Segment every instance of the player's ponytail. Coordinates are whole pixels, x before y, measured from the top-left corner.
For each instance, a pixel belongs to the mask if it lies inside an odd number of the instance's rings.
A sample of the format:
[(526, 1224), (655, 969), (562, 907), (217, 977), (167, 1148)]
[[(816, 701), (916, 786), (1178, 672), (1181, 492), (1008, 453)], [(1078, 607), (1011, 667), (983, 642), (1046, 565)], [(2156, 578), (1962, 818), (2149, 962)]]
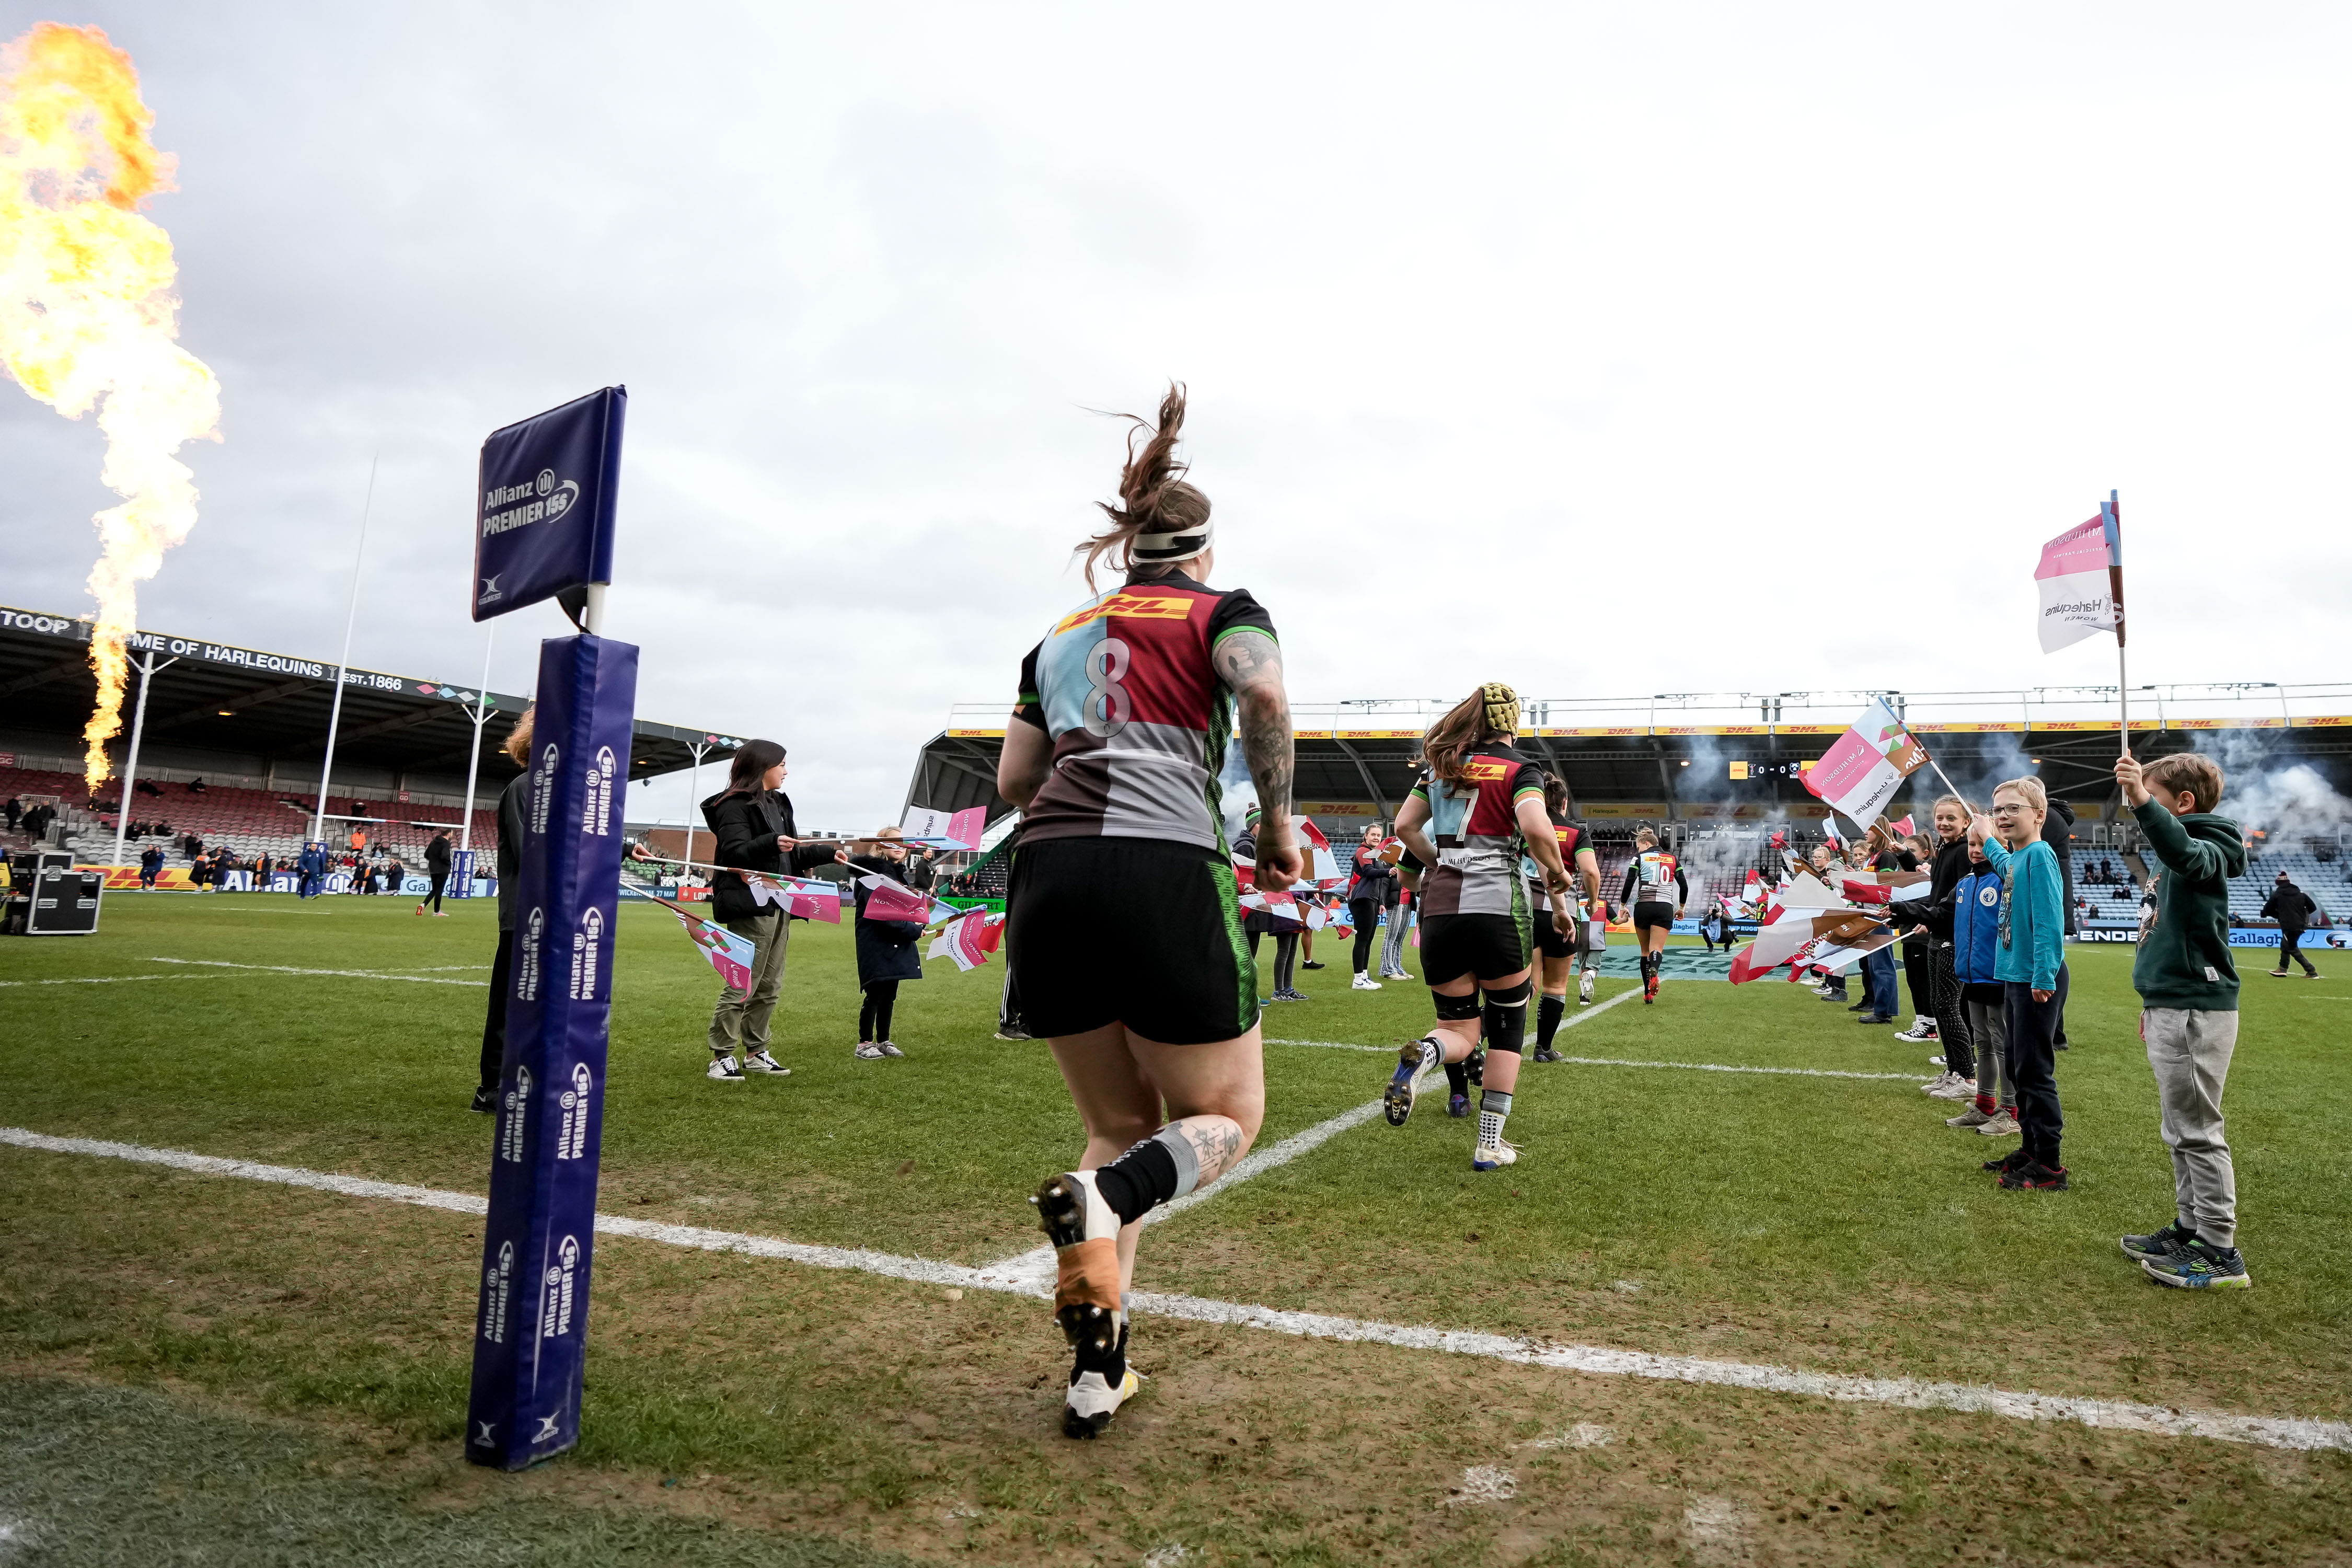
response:
[(1567, 815), (1570, 805), (1570, 792), (1565, 780), (1557, 774), (1547, 772), (1544, 776), (1545, 800), (1548, 812), (1555, 816)]
[[(1097, 503), (1113, 526), (1074, 547), (1085, 559), (1085, 575), (1090, 591), (1095, 591), (1095, 565), (1106, 555), (1122, 571), (1168, 567), (1196, 557), (1210, 548), (1213, 541), (1210, 500), (1183, 478), (1189, 468), (1174, 457), (1186, 413), (1186, 394), (1181, 384), (1172, 383), (1160, 407), (1157, 426), (1133, 415), (1128, 439), (1129, 458), (1120, 474), (1119, 504)], [(1148, 437), (1138, 451), (1137, 437)]]
[(1497, 681), (1486, 684), (1446, 712), (1424, 734), (1422, 749), (1433, 774), (1444, 783), (1459, 785), (1467, 780), (1466, 757), (1471, 750), (1491, 739), (1513, 740), (1516, 736), (1519, 712), (1518, 698), (1510, 687)]

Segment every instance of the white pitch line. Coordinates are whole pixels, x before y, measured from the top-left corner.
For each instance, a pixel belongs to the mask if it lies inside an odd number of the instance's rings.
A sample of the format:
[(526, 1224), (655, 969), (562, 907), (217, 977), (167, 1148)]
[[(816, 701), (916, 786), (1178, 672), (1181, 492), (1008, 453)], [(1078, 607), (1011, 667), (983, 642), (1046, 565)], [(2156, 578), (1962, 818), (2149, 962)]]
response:
[(0, 986), (57, 985), (84, 984), (105, 984), (146, 981), (173, 980), (197, 980), (226, 977), (222, 975), (207, 974), (163, 973), (159, 974), (131, 974), (107, 976), (0, 981)]
[[(2069, 1421), (2105, 1429), (2199, 1437), (2295, 1450), (2352, 1450), (2352, 1424), (2308, 1418), (2252, 1416), (1906, 1378), (1874, 1378), (1598, 1347), (1549, 1344), (1483, 1332), (1404, 1325), (1178, 1295), (1137, 1292), (1139, 1310), (1184, 1321), (1248, 1328), (1306, 1338), (1465, 1355), (1574, 1372), (1740, 1388), (1853, 1403), (1993, 1415), (2013, 1420)], [(775, 1238), (598, 1215), (597, 1232), (704, 1250), (732, 1252), (911, 1281), (1049, 1300), (1051, 1288), (1001, 1271), (860, 1250), (791, 1243)], [(472, 1215), (488, 1212), (482, 1196), (99, 1140), (57, 1137), (14, 1128), (0, 1128), (0, 1143), (33, 1150), (122, 1159), (186, 1171), (394, 1201)]]
[(446, 979), (425, 975), (339, 969), (310, 968), (284, 965), (239, 963), (227, 961), (205, 961), (157, 957), (150, 960), (156, 963), (236, 970), (274, 972), (303, 975), (344, 977), (480, 988), (488, 988), (488, 981)]

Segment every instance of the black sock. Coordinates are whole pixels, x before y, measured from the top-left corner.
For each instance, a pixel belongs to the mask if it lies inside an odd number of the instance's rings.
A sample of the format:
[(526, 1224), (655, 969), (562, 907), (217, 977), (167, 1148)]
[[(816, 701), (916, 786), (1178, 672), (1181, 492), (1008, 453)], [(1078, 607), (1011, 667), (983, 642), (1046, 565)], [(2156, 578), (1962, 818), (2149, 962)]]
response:
[(1174, 1156), (1156, 1137), (1143, 1141), (1096, 1172), (1096, 1188), (1123, 1224), (1133, 1223), (1152, 1208), (1175, 1196), (1179, 1177)]
[(1538, 1050), (1545, 1050), (1550, 1047), (1564, 1015), (1566, 998), (1547, 994), (1539, 999), (1538, 1013)]
[(1458, 1095), (1467, 1095), (1468, 1086), (1466, 1062), (1448, 1062), (1444, 1064), (1451, 1093)]

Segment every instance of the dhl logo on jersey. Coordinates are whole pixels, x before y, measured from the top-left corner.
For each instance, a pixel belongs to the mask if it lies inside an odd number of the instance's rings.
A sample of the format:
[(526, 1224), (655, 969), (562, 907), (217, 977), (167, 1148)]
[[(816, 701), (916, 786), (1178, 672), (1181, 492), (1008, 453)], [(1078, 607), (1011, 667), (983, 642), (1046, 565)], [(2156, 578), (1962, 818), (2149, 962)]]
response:
[(1153, 595), (1118, 592), (1100, 603), (1075, 612), (1055, 626), (1056, 636), (1108, 614), (1130, 618), (1180, 620), (1188, 619), (1197, 600), (1189, 595)]
[(1513, 770), (1514, 764), (1498, 759), (1473, 757), (1465, 762), (1465, 773), (1471, 781), (1483, 782), (1496, 781), (1507, 778)]

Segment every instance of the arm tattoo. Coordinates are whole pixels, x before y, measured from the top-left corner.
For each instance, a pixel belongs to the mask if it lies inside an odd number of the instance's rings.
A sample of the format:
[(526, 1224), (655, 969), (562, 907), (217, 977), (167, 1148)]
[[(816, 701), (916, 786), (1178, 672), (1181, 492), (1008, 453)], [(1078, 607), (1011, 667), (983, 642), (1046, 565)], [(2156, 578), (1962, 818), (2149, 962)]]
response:
[(1294, 769), (1293, 739), (1279, 648), (1272, 638), (1255, 631), (1240, 631), (1226, 636), (1213, 651), (1213, 666), (1239, 699), (1239, 723), (1245, 761), (1258, 793), (1260, 807), (1268, 814), (1288, 813)]

